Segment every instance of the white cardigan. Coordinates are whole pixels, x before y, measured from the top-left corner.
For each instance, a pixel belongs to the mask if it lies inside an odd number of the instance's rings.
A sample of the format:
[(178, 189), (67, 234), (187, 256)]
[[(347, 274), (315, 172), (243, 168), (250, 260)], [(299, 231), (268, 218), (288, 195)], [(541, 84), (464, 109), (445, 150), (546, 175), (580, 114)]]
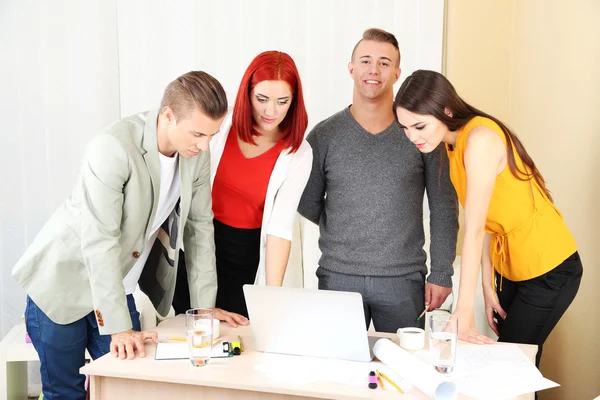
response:
[[(266, 285), (265, 265), (266, 247), (266, 236), (271, 235), (291, 241), (294, 221), (300, 199), (309, 178), (312, 166), (312, 149), (307, 141), (305, 139), (296, 153), (290, 154), (287, 149), (282, 150), (276, 162), (268, 184), (261, 228), (260, 245), (260, 260), (254, 284)], [(213, 184), (216, 174), (232, 124), (232, 114), (231, 111), (224, 121), (218, 134), (214, 136), (210, 143), (211, 161), (211, 185)]]

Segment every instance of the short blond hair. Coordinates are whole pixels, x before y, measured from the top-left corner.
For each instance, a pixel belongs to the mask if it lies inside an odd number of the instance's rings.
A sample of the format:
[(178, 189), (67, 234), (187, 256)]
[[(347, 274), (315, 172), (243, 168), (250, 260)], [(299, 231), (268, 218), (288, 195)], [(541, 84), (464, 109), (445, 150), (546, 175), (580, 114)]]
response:
[(170, 83), (166, 88), (163, 95), (160, 108), (161, 112), (167, 106), (171, 108), (177, 119), (185, 119), (195, 107), (204, 114), (214, 120), (221, 118), (226, 114), (228, 106), (226, 94), (222, 86), (219, 81), (206, 72), (200, 71), (191, 71), (179, 77)]
[(369, 40), (378, 42), (391, 43), (397, 51), (398, 55), (398, 65), (399, 67), (401, 57), (398, 42), (395, 36), (391, 33), (381, 29), (375, 28), (371, 28), (364, 31), (361, 39), (356, 44), (353, 49), (351, 57), (351, 61), (355, 60), (354, 59), (355, 52), (359, 44), (364, 40)]

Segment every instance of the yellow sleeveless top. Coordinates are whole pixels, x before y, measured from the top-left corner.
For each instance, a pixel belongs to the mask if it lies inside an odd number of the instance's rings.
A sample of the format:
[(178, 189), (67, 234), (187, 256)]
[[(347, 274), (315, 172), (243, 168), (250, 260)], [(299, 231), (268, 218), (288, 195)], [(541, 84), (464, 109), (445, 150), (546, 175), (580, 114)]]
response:
[[(497, 176), (488, 212), (485, 231), (493, 235), (490, 252), (494, 269), (502, 276), (514, 281), (523, 281), (543, 275), (560, 264), (577, 250), (576, 242), (566, 225), (560, 212), (552, 203), (534, 179), (521, 181), (512, 174), (507, 163), (503, 171)], [(500, 127), (492, 120), (482, 117), (473, 117), (459, 132), (454, 148), (446, 147), (450, 163), (450, 177), (462, 205), (464, 206), (466, 197), (466, 174), (464, 160), (464, 154), (468, 136), (472, 129), (478, 126), (486, 126), (498, 133), (506, 146), (506, 138)], [(521, 170), (525, 170), (521, 159), (513, 147), (516, 163)]]

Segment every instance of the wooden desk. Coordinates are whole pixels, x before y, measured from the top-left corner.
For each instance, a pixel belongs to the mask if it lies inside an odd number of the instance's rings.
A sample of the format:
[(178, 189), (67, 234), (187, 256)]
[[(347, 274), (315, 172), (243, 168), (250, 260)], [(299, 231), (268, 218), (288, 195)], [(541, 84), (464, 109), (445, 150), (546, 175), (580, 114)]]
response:
[[(306, 384), (291, 384), (270, 380), (263, 372), (255, 370), (254, 366), (263, 364), (265, 355), (255, 351), (250, 327), (231, 328), (228, 324), (221, 323), (221, 336), (233, 339), (238, 333), (242, 337), (245, 349), (243, 355), (230, 358), (212, 359), (207, 367), (197, 368), (193, 367), (188, 360), (158, 361), (154, 360), (155, 344), (146, 342), (146, 357), (123, 361), (114, 358), (109, 354), (83, 367), (80, 372), (90, 375), (90, 400), (119, 399), (126, 398), (131, 400), (140, 399), (146, 400), (172, 398), (180, 400), (189, 399), (291, 399), (295, 400), (319, 398), (324, 399), (398, 399), (400, 395), (396, 392), (381, 390), (374, 390), (357, 386), (323, 382)], [(161, 341), (170, 336), (184, 336), (184, 320), (181, 315), (163, 322), (156, 328)], [(404, 400), (429, 399), (416, 388), (400, 397)], [(533, 360), (537, 351), (537, 346), (521, 345), (521, 349)], [(396, 335), (390, 334), (373, 333), (373, 336), (387, 337), (397, 343)], [(534, 399), (532, 394), (519, 397), (519, 400)], [(458, 396), (462, 400), (467, 398)]]

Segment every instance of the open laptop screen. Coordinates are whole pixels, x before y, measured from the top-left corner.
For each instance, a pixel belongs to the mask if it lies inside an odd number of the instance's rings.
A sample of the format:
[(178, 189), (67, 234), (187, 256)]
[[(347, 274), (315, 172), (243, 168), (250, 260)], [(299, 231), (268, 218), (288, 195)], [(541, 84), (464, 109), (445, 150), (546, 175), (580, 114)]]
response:
[(359, 293), (262, 286), (244, 285), (244, 292), (252, 330), (257, 350), (265, 352), (307, 356), (369, 362), (372, 358), (366, 328), (362, 297)]

